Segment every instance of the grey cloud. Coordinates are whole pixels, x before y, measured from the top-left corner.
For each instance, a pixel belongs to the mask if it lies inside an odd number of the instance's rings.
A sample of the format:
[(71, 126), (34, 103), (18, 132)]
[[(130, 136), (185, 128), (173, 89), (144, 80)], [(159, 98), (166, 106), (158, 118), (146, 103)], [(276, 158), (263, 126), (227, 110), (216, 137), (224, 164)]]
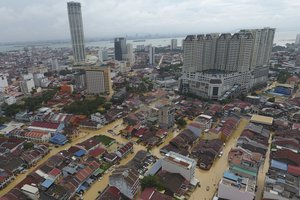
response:
[[(143, 34), (154, 34), (159, 33), (166, 34), (193, 33), (229, 31), (233, 31), (242, 28), (249, 28), (271, 26), (283, 31), (290, 29), (300, 31), (300, 25), (298, 21), (300, 18), (300, 0), (188, 0), (81, 0), (85, 35), (87, 38), (98, 37), (109, 37), (131, 35), (138, 33)], [(66, 0), (26, 0), (22, 1), (10, 0), (2, 0), (0, 6), (0, 24), (1, 28), (0, 37), (0, 42), (38, 40), (65, 39), (70, 38), (68, 21)]]

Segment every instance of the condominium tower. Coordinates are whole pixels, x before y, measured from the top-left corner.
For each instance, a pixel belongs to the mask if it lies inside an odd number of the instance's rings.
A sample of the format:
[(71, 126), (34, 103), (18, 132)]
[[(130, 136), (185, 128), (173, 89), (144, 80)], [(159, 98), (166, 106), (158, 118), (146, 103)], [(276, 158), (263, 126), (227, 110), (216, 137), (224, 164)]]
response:
[(171, 42), (171, 47), (170, 45), (171, 49), (172, 50), (178, 49), (177, 48), (177, 39), (172, 39)]
[(149, 64), (151, 65), (155, 64), (155, 47), (152, 47), (150, 44), (149, 51)]
[(85, 60), (85, 54), (84, 35), (83, 26), (81, 8), (81, 4), (78, 2), (69, 2), (67, 3), (68, 9), (68, 14), (70, 30), (72, 43), (73, 52), (74, 60), (76, 64), (83, 63)]
[(268, 73), (268, 63), (271, 54), (275, 30), (271, 28), (242, 30), (237, 33), (231, 34), (230, 33), (198, 35), (188, 35), (183, 42), (183, 65), (182, 76), (180, 79), (180, 90), (184, 93), (190, 93), (207, 98), (222, 99), (222, 96), (229, 97), (237, 91), (242, 92), (246, 92), (252, 87), (258, 84), (263, 84), (266, 82)]

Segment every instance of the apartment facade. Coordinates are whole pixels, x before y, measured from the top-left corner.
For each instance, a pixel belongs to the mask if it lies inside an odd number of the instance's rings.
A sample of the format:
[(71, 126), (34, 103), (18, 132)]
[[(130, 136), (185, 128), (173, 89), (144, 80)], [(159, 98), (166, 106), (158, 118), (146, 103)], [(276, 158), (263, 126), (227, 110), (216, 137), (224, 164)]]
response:
[(229, 97), (247, 91), (255, 85), (262, 84), (266, 82), (268, 74), (268, 69), (267, 65), (270, 58), (275, 30), (270, 28), (261, 29), (241, 30), (240, 32), (232, 34), (228, 33), (218, 34), (194, 35), (188, 35), (183, 42), (183, 68), (179, 83), (180, 92), (185, 93), (192, 93), (202, 97), (214, 99), (220, 99)]
[(86, 83), (87, 93), (92, 94), (100, 94), (105, 93), (110, 94), (112, 90), (112, 85), (110, 75), (110, 68), (108, 67), (92, 67), (85, 69), (86, 75)]

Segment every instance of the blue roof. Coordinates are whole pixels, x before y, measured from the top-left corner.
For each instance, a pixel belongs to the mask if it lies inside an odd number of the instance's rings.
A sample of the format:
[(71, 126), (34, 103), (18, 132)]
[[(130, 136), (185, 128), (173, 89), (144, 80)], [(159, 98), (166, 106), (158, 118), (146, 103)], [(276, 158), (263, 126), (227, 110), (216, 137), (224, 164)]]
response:
[(223, 175), (223, 177), (234, 181), (238, 181), (238, 179), (242, 178), (238, 176), (236, 176), (236, 175), (229, 171), (225, 171)]
[(145, 175), (147, 176), (148, 175), (154, 175), (159, 171), (162, 166), (162, 159), (159, 159), (146, 173)]
[(282, 171), (287, 171), (288, 165), (285, 163), (277, 161), (272, 159), (271, 162), (271, 167), (277, 169), (284, 170)]
[(49, 141), (52, 143), (62, 145), (64, 145), (68, 140), (66, 136), (62, 134), (58, 133), (56, 134), (52, 137), (51, 137)]
[(54, 182), (54, 181), (50, 179), (46, 179), (42, 184), (42, 186), (48, 189)]
[(86, 151), (84, 150), (80, 150), (76, 152), (73, 154), (77, 157), (80, 157), (86, 154)]
[(87, 189), (87, 187), (86, 186), (82, 184), (78, 189), (77, 192), (80, 192), (82, 189), (82, 191), (86, 191)]

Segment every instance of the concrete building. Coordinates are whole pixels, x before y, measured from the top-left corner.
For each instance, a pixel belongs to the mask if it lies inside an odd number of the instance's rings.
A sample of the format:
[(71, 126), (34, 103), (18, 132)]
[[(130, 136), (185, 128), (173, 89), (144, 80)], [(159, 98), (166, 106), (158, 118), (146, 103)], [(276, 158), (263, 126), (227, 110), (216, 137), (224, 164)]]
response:
[(195, 160), (177, 153), (170, 151), (170, 152), (166, 154), (166, 155), (162, 160), (162, 170), (165, 171), (172, 173), (178, 173), (184, 177), (184, 178), (190, 182), (194, 181), (195, 179), (195, 174), (196, 162)]
[(15, 97), (13, 96), (6, 96), (4, 101), (7, 105), (11, 105), (16, 103), (17, 101)]
[(128, 166), (121, 166), (117, 168), (117, 169), (113, 171), (111, 176), (109, 178), (109, 185), (118, 188), (123, 195), (130, 199), (134, 199), (134, 197), (138, 192), (140, 189), (139, 173), (135, 170), (127, 167)]
[(125, 59), (125, 57), (124, 57), (127, 52), (126, 43), (126, 38), (121, 37), (119, 38), (115, 38), (114, 43), (115, 56), (115, 60), (121, 61)]
[(40, 199), (39, 189), (35, 186), (26, 184), (23, 187), (22, 185), (21, 192), (23, 193), (30, 199), (35, 200)]
[(149, 63), (150, 65), (154, 65), (155, 63), (155, 47), (149, 46)]
[(263, 29), (243, 30), (232, 35), (230, 33), (198, 35), (188, 35), (183, 42), (183, 66), (182, 75), (179, 82), (179, 88), (181, 93), (192, 93), (206, 98), (217, 99), (222, 99), (232, 97), (242, 92), (246, 92), (255, 85), (262, 84), (266, 82), (268, 74), (268, 62), (270, 58), (275, 30), (270, 28)]
[(242, 200), (240, 199), (247, 200), (253, 200), (255, 197), (255, 193), (256, 181), (251, 179), (238, 176), (229, 171), (225, 171), (223, 177), (220, 181), (217, 196), (220, 198), (234, 200)]
[(68, 9), (68, 14), (70, 30), (72, 43), (73, 52), (75, 64), (83, 63), (85, 60), (85, 52), (84, 35), (82, 17), (81, 8), (81, 4), (78, 2), (69, 2), (67, 3)]
[(172, 50), (178, 49), (177, 48), (177, 39), (171, 39), (171, 47), (170, 45), (171, 49)]
[(86, 72), (86, 81), (87, 93), (92, 94), (100, 94), (104, 93), (109, 94), (112, 92), (112, 86), (110, 74), (110, 67), (90, 67), (85, 70)]
[(57, 58), (52, 58), (51, 61), (51, 65), (52, 71), (56, 71), (59, 70), (59, 67)]
[(98, 61), (101, 63), (103, 63), (103, 50), (100, 48), (98, 51)]
[(295, 42), (295, 44), (300, 44), (300, 34), (297, 34)]
[(253, 36), (254, 41), (253, 46), (253, 50), (251, 54), (252, 57), (251, 62), (251, 69), (253, 69), (258, 66), (263, 66), (268, 64), (271, 55), (273, 44), (274, 37), (275, 33), (275, 29), (271, 28), (264, 28), (262, 29), (248, 29), (242, 30), (239, 32), (243, 34), (247, 33), (251, 33)]
[(124, 55), (124, 59), (127, 61), (130, 66), (132, 66), (134, 64), (135, 60), (135, 55), (133, 49), (133, 45), (131, 44), (127, 44), (126, 47), (126, 54)]
[(7, 86), (8, 88), (8, 84), (6, 76), (2, 74), (0, 74), (0, 92), (3, 92), (4, 91)]
[(107, 122), (105, 116), (100, 113), (95, 113), (91, 115), (91, 120), (97, 122), (102, 125), (103, 125)]
[(81, 73), (79, 72), (74, 75), (75, 83), (76, 88), (84, 89), (86, 86), (86, 77), (84, 73)]
[(35, 87), (34, 81), (32, 77), (31, 79), (26, 79), (20, 82), (20, 86), (21, 92), (25, 93), (23, 94), (28, 94), (32, 92), (32, 91)]
[(164, 128), (169, 128), (173, 127), (173, 126), (175, 122), (175, 108), (170, 105), (165, 105), (161, 107), (160, 107), (158, 111), (158, 117), (159, 125)]

